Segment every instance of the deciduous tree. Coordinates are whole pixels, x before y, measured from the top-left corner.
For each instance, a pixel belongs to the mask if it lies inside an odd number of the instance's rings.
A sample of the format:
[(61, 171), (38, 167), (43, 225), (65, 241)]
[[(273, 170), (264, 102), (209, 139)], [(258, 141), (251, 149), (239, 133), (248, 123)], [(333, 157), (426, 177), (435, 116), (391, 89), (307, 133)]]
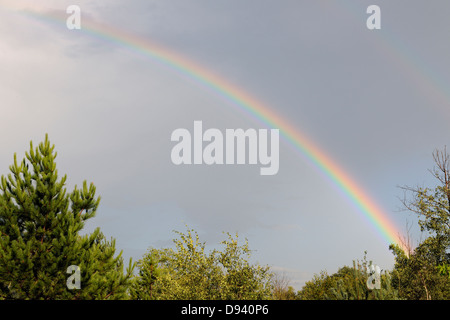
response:
[(175, 232), (179, 235), (179, 239), (174, 239), (175, 249), (169, 248), (159, 249), (151, 248), (138, 263), (139, 273), (135, 279), (130, 293), (133, 299), (167, 299), (171, 300), (186, 299), (202, 300), (227, 299), (235, 300), (252, 299), (269, 299), (272, 293), (271, 273), (268, 267), (249, 263), (250, 253), (247, 240), (243, 245), (238, 245), (238, 234), (234, 237), (229, 234), (227, 240), (221, 241), (225, 248), (221, 251), (216, 249), (206, 253), (204, 242), (200, 242), (198, 235), (194, 230), (188, 230), (187, 233)]
[(398, 289), (401, 296), (410, 299), (450, 299), (450, 281), (448, 277), (447, 270), (450, 260), (448, 252), (450, 248), (450, 158), (445, 148), (441, 150), (435, 150), (432, 155), (436, 166), (430, 171), (437, 181), (437, 185), (431, 188), (427, 187), (404, 187), (402, 188), (412, 196), (406, 197), (401, 201), (405, 208), (418, 216), (418, 223), (422, 232), (426, 233), (427, 238), (415, 248), (406, 253), (397, 246), (390, 246), (396, 258), (395, 270), (393, 282)]

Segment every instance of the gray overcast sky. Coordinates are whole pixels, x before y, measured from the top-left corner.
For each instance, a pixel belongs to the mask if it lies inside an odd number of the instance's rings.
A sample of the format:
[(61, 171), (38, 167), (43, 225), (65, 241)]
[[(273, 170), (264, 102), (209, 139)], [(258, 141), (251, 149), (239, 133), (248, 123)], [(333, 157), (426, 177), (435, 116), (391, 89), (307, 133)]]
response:
[[(434, 183), (427, 170), (433, 166), (431, 152), (448, 144), (450, 47), (447, 37), (449, 28), (449, 1), (281, 0), (188, 0), (131, 1), (0, 0), (0, 145), (0, 172), (5, 175), (16, 151), (21, 158), (32, 140), (37, 144), (48, 133), (58, 152), (59, 173), (68, 175), (69, 190), (84, 180), (93, 181), (102, 200), (98, 214), (87, 227), (87, 232), (98, 225), (106, 235), (116, 238), (118, 248), (124, 250), (124, 256), (139, 259), (149, 247), (171, 246), (175, 230), (185, 231), (185, 224), (197, 230), (206, 243), (215, 247), (224, 237), (223, 232), (237, 232), (248, 239), (255, 260), (287, 274), (297, 289), (322, 270), (333, 272), (368, 253), (368, 257), (383, 269), (392, 268), (394, 258), (378, 233), (335, 187), (308, 162), (281, 142), (279, 173), (273, 176), (259, 176), (259, 165), (223, 166), (174, 166), (170, 159), (172, 131), (178, 128), (192, 129), (194, 120), (202, 120), (204, 128), (264, 128), (262, 124), (244, 116), (226, 101), (188, 78), (121, 44), (100, 38), (82, 30), (70, 30), (51, 21), (24, 14), (22, 8), (43, 14), (65, 10), (71, 4), (79, 4), (83, 16), (156, 43), (208, 69), (263, 102), (304, 132), (362, 187), (404, 232), (406, 221), (415, 224), (415, 216), (399, 211), (402, 194), (399, 185), (425, 185)], [(381, 30), (366, 29), (367, 8), (371, 3), (381, 6)]]

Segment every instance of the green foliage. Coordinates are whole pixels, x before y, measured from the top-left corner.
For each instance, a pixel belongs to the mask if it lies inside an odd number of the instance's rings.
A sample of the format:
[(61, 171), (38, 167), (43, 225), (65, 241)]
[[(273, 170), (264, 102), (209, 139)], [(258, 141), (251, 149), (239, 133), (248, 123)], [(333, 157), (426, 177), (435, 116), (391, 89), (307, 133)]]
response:
[(445, 263), (442, 264), (437, 266), (437, 269), (441, 275), (448, 276), (450, 279), (450, 265)]
[(439, 183), (434, 189), (418, 187), (416, 188), (404, 187), (405, 190), (411, 192), (413, 196), (411, 201), (403, 200), (404, 207), (417, 214), (419, 219), (418, 223), (422, 232), (426, 232), (428, 237), (413, 249), (409, 246), (409, 238), (405, 240), (407, 253), (398, 245), (393, 244), (389, 247), (395, 257), (394, 269), (390, 273), (385, 272), (381, 279), (382, 289), (368, 291), (364, 285), (363, 281), (366, 277), (364, 263), (361, 267), (353, 265), (353, 269), (346, 267), (340, 269), (336, 274), (329, 276), (324, 272), (307, 283), (297, 296), (303, 299), (396, 299), (423, 300), (450, 299), (450, 259), (449, 255), (450, 245), (450, 156), (444, 151), (436, 150), (433, 155), (436, 166), (431, 172)]
[(394, 245), (390, 246), (396, 261), (393, 274), (393, 284), (399, 291), (400, 296), (406, 299), (412, 299), (416, 300), (423, 299), (429, 300), (434, 299), (450, 299), (450, 281), (448, 267), (450, 261), (448, 252), (450, 248), (450, 176), (449, 169), (450, 159), (444, 148), (444, 151), (436, 150), (433, 155), (436, 166), (431, 172), (439, 183), (434, 189), (420, 187), (416, 188), (407, 187), (403, 188), (412, 193), (412, 201), (403, 200), (403, 203), (407, 209), (417, 214), (421, 231), (427, 232), (429, 236), (414, 249), (407, 253), (403, 252), (399, 247)]
[(395, 256), (395, 263), (392, 282), (394, 287), (398, 289), (400, 297), (410, 300), (427, 300), (450, 299), (450, 279), (448, 275), (446, 265), (437, 265), (437, 260), (434, 254), (436, 245), (434, 237), (430, 237), (417, 246), (413, 252), (408, 256), (397, 246), (392, 245), (390, 248)]
[(372, 264), (371, 260), (368, 263), (365, 256), (363, 262), (353, 261), (353, 267), (345, 266), (339, 269), (336, 273), (329, 275), (323, 270), (319, 275), (315, 275), (312, 281), (306, 282), (305, 286), (298, 293), (298, 298), (302, 300), (395, 300), (399, 298), (398, 293), (391, 284), (391, 275), (386, 271), (381, 273), (380, 280), (381, 289), (369, 289), (367, 282), (369, 279), (369, 268)]
[(278, 291), (279, 292), (274, 291), (273, 294), (272, 298), (275, 300), (297, 300), (297, 295), (292, 286), (288, 286), (287, 289)]
[(198, 300), (207, 299), (211, 300), (218, 299), (240, 300), (249, 299), (267, 299), (271, 297), (271, 279), (272, 275), (269, 271), (269, 267), (264, 267), (257, 264), (253, 265), (249, 263), (250, 253), (247, 240), (244, 245), (238, 245), (238, 234), (235, 238), (228, 234), (228, 239), (221, 242), (225, 247), (221, 252), (215, 249), (208, 253), (205, 250), (205, 243), (200, 241), (197, 233), (193, 230), (188, 230), (186, 234), (177, 231), (179, 238), (174, 240), (175, 248), (156, 249), (152, 248), (138, 263), (139, 273), (133, 282), (130, 293), (132, 299), (176, 300), (181, 299)]
[(327, 293), (334, 284), (331, 278), (326, 271), (321, 271), (320, 274), (315, 274), (312, 280), (306, 282), (302, 289), (298, 291), (297, 295), (298, 299), (303, 300), (324, 300)]
[[(395, 258), (393, 271), (383, 271), (380, 276), (380, 288), (370, 289), (368, 284), (372, 278), (370, 267), (373, 263), (366, 259), (354, 261), (352, 266), (344, 266), (331, 275), (324, 271), (317, 275), (296, 293), (285, 278), (278, 278), (268, 267), (250, 263), (251, 252), (247, 240), (240, 246), (237, 233), (234, 237), (227, 233), (227, 239), (221, 242), (223, 249), (206, 252), (206, 244), (200, 241), (197, 232), (188, 229), (186, 233), (176, 232), (178, 238), (174, 240), (175, 248), (151, 249), (138, 262), (138, 275), (132, 276), (134, 265), (131, 261), (125, 273), (121, 252), (116, 255), (114, 238), (108, 242), (98, 228), (90, 235), (79, 235), (86, 221), (94, 217), (100, 202), (95, 186), (84, 181), (81, 189), (76, 186), (69, 194), (66, 189), (66, 175), (59, 179), (55, 161), (56, 154), (47, 137), (36, 149), (31, 142), (25, 158), (19, 162), (16, 156), (7, 176), (1, 176), (0, 183), (0, 299), (90, 299), (185, 300), (216, 299), (239, 300), (249, 299), (314, 300), (450, 299), (450, 160), (446, 153), (437, 151), (433, 155), (438, 168), (432, 172), (441, 184), (432, 189), (426, 188), (404, 188), (414, 194), (411, 202), (404, 201), (405, 207), (418, 215), (420, 229), (429, 236), (415, 248), (406, 252), (399, 246), (393, 244), (389, 247)], [(81, 289), (67, 289), (68, 267), (75, 265), (81, 269)]]
[[(11, 173), (1, 177), (0, 190), (0, 299), (120, 299), (126, 297), (127, 283), (131, 277), (132, 265), (124, 276), (121, 254), (115, 257), (115, 241), (106, 241), (99, 228), (89, 235), (79, 235), (86, 221), (95, 216), (100, 200), (95, 194), (96, 188), (92, 183), (88, 186), (85, 180), (80, 190), (76, 185), (71, 193), (67, 193), (65, 186), (66, 176), (58, 179), (55, 160), (57, 155), (46, 136), (45, 141), (36, 148), (30, 142), (30, 151), (26, 153), (26, 158), (19, 162), (14, 154), (14, 163), (10, 168)], [(72, 265), (77, 265), (81, 270), (81, 289), (68, 289), (66, 283), (68, 277), (67, 268)]]
[(369, 275), (368, 268), (372, 263), (367, 264), (366, 260), (362, 264), (358, 261), (357, 263), (353, 262), (353, 268), (347, 267), (341, 268), (334, 276), (335, 285), (331, 287), (329, 291), (325, 296), (326, 299), (337, 300), (398, 300), (398, 292), (391, 286), (391, 275), (386, 271), (382, 272), (380, 276), (380, 288), (369, 289), (368, 285)]

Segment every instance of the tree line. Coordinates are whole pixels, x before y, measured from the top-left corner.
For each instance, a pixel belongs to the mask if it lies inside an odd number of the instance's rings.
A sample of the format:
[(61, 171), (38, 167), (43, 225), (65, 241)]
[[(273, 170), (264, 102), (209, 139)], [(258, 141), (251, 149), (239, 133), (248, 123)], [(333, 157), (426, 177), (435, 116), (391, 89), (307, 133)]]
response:
[[(175, 231), (174, 248), (150, 248), (137, 263), (130, 260), (126, 267), (121, 252), (117, 252), (114, 239), (107, 240), (98, 227), (89, 235), (80, 234), (87, 220), (95, 216), (100, 203), (95, 186), (84, 181), (81, 187), (75, 186), (71, 193), (66, 190), (67, 175), (59, 178), (55, 160), (57, 155), (46, 134), (45, 140), (36, 147), (30, 141), (30, 149), (20, 162), (15, 154), (8, 176), (2, 175), (0, 183), (0, 300), (13, 299), (81, 300), (85, 299), (182, 300), (263, 300), (267, 299), (282, 300), (413, 300), (450, 299), (450, 172), (450, 158), (445, 149), (434, 151), (433, 158), (436, 166), (431, 172), (439, 184), (433, 188), (419, 187), (402, 187), (409, 194), (402, 201), (405, 208), (417, 214), (420, 228), (428, 236), (413, 249), (409, 236), (404, 237), (403, 247), (392, 244), (389, 248), (395, 257), (395, 264), (392, 270), (383, 270), (378, 276), (378, 288), (371, 288), (368, 284), (373, 273), (370, 268), (372, 264), (364, 254), (364, 259), (353, 261), (351, 265), (341, 267), (336, 273), (328, 274), (325, 270), (317, 274), (298, 291), (289, 285), (289, 279), (272, 271), (270, 267), (250, 262), (252, 252), (246, 239), (241, 243), (238, 234), (225, 233), (221, 249), (206, 250), (206, 243), (201, 241), (196, 231), (188, 228), (185, 232)], [(81, 272), (72, 274), (69, 270), (74, 266)], [(69, 285), (71, 280), (78, 281), (78, 287)]]

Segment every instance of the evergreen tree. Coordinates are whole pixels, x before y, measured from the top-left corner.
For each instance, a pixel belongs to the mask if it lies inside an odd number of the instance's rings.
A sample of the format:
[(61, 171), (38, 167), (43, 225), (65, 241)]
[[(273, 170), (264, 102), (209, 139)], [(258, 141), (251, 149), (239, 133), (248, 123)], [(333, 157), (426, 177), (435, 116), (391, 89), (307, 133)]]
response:
[[(20, 163), (14, 154), (14, 163), (10, 168), (11, 173), (1, 177), (0, 190), (0, 299), (118, 299), (126, 297), (128, 284), (133, 267), (130, 259), (130, 266), (124, 275), (122, 254), (115, 256), (115, 240), (107, 241), (98, 227), (91, 235), (79, 235), (87, 220), (95, 216), (100, 200), (95, 194), (96, 188), (92, 183), (88, 186), (85, 180), (80, 190), (76, 185), (71, 193), (66, 193), (66, 175), (59, 180), (55, 160), (57, 155), (46, 134), (45, 141), (35, 148), (31, 141), (29, 151)], [(77, 277), (76, 273), (72, 275), (69, 266), (75, 266), (80, 272), (80, 287), (69, 289), (70, 277)]]

